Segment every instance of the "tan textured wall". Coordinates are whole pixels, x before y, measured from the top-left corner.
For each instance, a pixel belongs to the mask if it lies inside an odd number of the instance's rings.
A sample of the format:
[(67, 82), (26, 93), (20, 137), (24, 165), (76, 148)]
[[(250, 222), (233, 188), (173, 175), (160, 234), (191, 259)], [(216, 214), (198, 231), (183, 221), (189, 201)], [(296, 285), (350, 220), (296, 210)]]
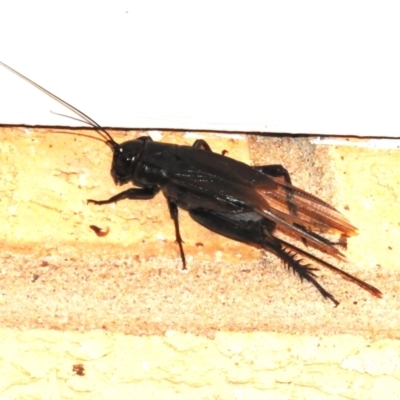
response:
[(12, 329), (0, 329), (1, 370), (0, 379), (0, 390), (4, 399), (169, 399), (177, 400), (210, 399), (232, 400), (243, 399), (398, 399), (400, 391), (400, 342), (396, 340), (371, 341), (359, 336), (345, 334), (325, 337), (258, 332), (248, 333), (235, 333), (219, 332), (214, 339), (169, 331), (164, 335), (143, 337), (96, 331), (84, 333), (65, 331), (33, 330), (22, 332)]
[[(282, 163), (291, 172), (294, 183), (332, 203), (359, 228), (359, 236), (350, 239), (347, 254), (349, 262), (339, 266), (379, 288), (385, 296), (377, 299), (350, 283), (324, 270), (319, 271), (320, 282), (342, 302), (336, 309), (313, 288), (292, 275), (272, 256), (263, 256), (260, 251), (219, 237), (198, 226), (182, 213), (181, 225), (188, 261), (188, 272), (182, 272), (172, 224), (162, 194), (151, 201), (135, 202), (125, 201), (114, 206), (98, 207), (86, 204), (86, 198), (104, 199), (120, 191), (109, 178), (111, 152), (99, 141), (25, 128), (3, 128), (0, 132), (1, 169), (0, 228), (1, 262), (0, 297), (0, 390), (4, 398), (113, 398), (230, 399), (353, 398), (358, 399), (395, 398), (399, 390), (399, 324), (398, 265), (400, 153), (396, 148), (366, 149), (367, 140), (348, 141), (353, 146), (315, 145), (307, 138), (270, 138), (203, 134), (215, 151), (227, 150), (230, 157), (261, 164)], [(191, 144), (195, 138), (166, 132), (163, 140)], [(92, 224), (111, 229), (106, 237), (98, 237), (88, 227)], [(84, 365), (84, 376), (80, 376), (80, 364)], [(126, 137), (121, 134), (115, 137), (122, 142)]]

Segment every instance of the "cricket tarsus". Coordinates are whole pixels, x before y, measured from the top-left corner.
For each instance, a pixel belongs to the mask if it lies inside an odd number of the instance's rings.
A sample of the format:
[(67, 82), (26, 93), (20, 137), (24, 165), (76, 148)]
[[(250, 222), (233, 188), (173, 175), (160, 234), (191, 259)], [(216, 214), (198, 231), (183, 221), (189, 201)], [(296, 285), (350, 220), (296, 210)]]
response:
[(0, 61), (0, 65), (17, 75), (73, 112), (96, 130), (105, 143), (112, 149), (113, 155), (111, 174), (116, 185), (131, 183), (136, 187), (124, 191), (106, 200), (87, 200), (90, 204), (105, 205), (126, 199), (135, 200), (150, 200), (160, 191), (164, 193), (175, 229), (176, 241), (179, 247), (183, 268), (187, 268), (179, 224), (178, 208), (186, 210), (195, 221), (213, 231), (228, 238), (261, 248), (276, 255), (303, 280), (310, 282), (327, 299), (338, 305), (336, 298), (322, 287), (317, 280), (316, 270), (301, 257), (327, 268), (349, 280), (378, 298), (383, 294), (374, 287), (276, 236), (275, 231), (283, 231), (308, 246), (313, 246), (323, 253), (344, 260), (344, 255), (335, 247), (336, 243), (325, 238), (322, 234), (335, 232), (340, 236), (339, 244), (345, 246), (347, 238), (358, 233), (356, 228), (337, 210), (317, 197), (293, 185), (288, 171), (281, 165), (250, 166), (221, 154), (214, 153), (206, 141), (199, 139), (191, 146), (154, 142), (150, 137), (144, 136), (118, 144), (106, 130), (84, 113), (7, 65)]

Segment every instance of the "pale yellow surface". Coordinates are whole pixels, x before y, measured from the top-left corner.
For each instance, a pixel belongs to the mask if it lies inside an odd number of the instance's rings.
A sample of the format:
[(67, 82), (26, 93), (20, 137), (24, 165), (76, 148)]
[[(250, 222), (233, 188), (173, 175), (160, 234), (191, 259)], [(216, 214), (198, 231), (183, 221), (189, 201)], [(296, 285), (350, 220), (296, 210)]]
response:
[[(212, 339), (169, 331), (163, 335), (142, 337), (97, 331), (83, 333), (40, 330), (21, 332), (15, 329), (0, 329), (0, 399), (127, 399), (171, 399), (175, 400), (210, 399), (230, 400), (243, 399), (398, 399), (400, 391), (400, 342), (396, 340), (371, 341), (359, 336), (345, 334), (325, 337), (281, 334), (264, 332), (242, 333), (220, 332)], [(79, 376), (74, 370), (75, 365), (80, 365), (81, 371)]]

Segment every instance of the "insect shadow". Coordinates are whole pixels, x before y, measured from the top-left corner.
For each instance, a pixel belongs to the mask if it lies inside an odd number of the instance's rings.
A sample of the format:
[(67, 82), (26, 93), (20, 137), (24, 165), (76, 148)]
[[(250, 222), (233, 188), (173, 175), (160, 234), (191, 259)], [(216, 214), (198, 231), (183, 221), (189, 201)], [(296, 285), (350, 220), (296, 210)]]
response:
[[(303, 280), (312, 283), (323, 297), (338, 305), (336, 298), (317, 282), (316, 268), (311, 266), (310, 261), (327, 268), (359, 286), (375, 296), (381, 297), (382, 293), (378, 289), (304, 250), (274, 235), (275, 230), (284, 230), (305, 244), (316, 248), (321, 252), (340, 260), (345, 260), (345, 256), (337, 247), (345, 245), (347, 238), (358, 233), (348, 220), (332, 206), (313, 195), (292, 185), (289, 173), (282, 165), (250, 166), (224, 155), (214, 153), (205, 140), (197, 140), (190, 146), (155, 142), (149, 137), (144, 136), (118, 144), (107, 131), (87, 115), (18, 72), (0, 61), (0, 64), (72, 111), (95, 129), (113, 152), (111, 174), (116, 185), (131, 183), (136, 186), (105, 200), (88, 199), (88, 203), (99, 205), (114, 203), (125, 199), (136, 200), (152, 199), (160, 190), (164, 194), (175, 229), (175, 233), (184, 269), (186, 264), (183, 242), (180, 234), (178, 213), (179, 209), (186, 210), (195, 221), (212, 231), (231, 239), (261, 248), (276, 255)], [(338, 242), (331, 241), (321, 234), (330, 232), (338, 234), (340, 238)]]

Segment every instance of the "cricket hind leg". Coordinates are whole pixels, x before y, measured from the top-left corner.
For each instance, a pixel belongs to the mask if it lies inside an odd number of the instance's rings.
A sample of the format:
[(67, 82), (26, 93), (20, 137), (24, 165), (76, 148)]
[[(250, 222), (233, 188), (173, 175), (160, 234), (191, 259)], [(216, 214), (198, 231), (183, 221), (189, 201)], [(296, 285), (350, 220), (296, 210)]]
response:
[(252, 168), (266, 175), (273, 177), (280, 178), (282, 177), (286, 183), (291, 185), (292, 184), (290, 175), (288, 171), (280, 164), (273, 164), (269, 165), (259, 166), (255, 166)]
[(305, 280), (312, 284), (320, 293), (324, 298), (330, 300), (337, 306), (341, 303), (330, 293), (317, 281), (315, 271), (318, 271), (318, 268), (311, 267), (311, 265), (303, 262), (305, 261), (299, 258), (298, 259), (298, 254), (293, 250), (292, 250), (290, 246), (286, 247), (282, 246), (281, 240), (278, 246), (271, 246), (270, 244), (266, 244), (263, 248), (279, 257), (288, 268), (292, 269), (293, 272), (299, 276), (301, 281)]
[[(283, 263), (291, 269), (299, 276), (301, 280), (305, 280), (313, 284), (323, 297), (330, 300), (337, 306), (339, 303), (334, 296), (324, 289), (318, 282), (314, 273), (317, 269), (305, 264), (297, 258), (296, 248), (291, 248), (289, 243), (283, 245), (281, 240), (272, 234), (276, 224), (261, 216), (255, 212), (249, 211), (235, 214), (219, 213), (208, 210), (197, 209), (189, 211), (190, 216), (198, 223), (215, 232), (231, 239), (262, 248), (266, 251), (273, 253), (283, 261)], [(315, 256), (314, 261), (320, 261)]]
[(382, 292), (378, 289), (371, 285), (363, 281), (335, 266), (327, 262), (322, 260), (315, 256), (301, 249), (296, 246), (281, 239), (279, 240), (282, 246), (290, 251), (294, 252), (307, 258), (323, 266), (340, 275), (345, 279), (357, 285), (371, 294), (377, 297), (382, 298)]
[[(226, 213), (203, 209), (188, 210), (191, 218), (201, 225), (214, 232), (230, 239), (248, 244), (262, 247), (264, 240), (264, 231), (267, 230), (272, 232), (275, 228), (276, 224), (273, 222), (268, 220), (251, 210), (240, 212), (242, 213)], [(271, 234), (267, 240), (276, 240)]]
[[(336, 304), (339, 304), (336, 299), (319, 284), (315, 279), (315, 274), (313, 273), (316, 269), (303, 264), (295, 256), (299, 254), (339, 274), (345, 279), (350, 281), (377, 297), (381, 297), (382, 293), (375, 287), (328, 263), (301, 249), (281, 239), (275, 239), (280, 241), (280, 249), (275, 245), (271, 247), (271, 241), (267, 241), (264, 246), (267, 244), (269, 251), (274, 253), (279, 257), (303, 279), (307, 280), (315, 286), (325, 298), (328, 298)], [(286, 183), (291, 184), (291, 180), (290, 175), (286, 169), (281, 165), (268, 165), (255, 167), (258, 171), (273, 177), (283, 177)], [(334, 242), (314, 232), (309, 230), (302, 226), (296, 225), (300, 228), (316, 238), (329, 245), (338, 245), (345, 248), (347, 247), (347, 236), (341, 235), (338, 241)], [(290, 263), (288, 257), (292, 260)]]

